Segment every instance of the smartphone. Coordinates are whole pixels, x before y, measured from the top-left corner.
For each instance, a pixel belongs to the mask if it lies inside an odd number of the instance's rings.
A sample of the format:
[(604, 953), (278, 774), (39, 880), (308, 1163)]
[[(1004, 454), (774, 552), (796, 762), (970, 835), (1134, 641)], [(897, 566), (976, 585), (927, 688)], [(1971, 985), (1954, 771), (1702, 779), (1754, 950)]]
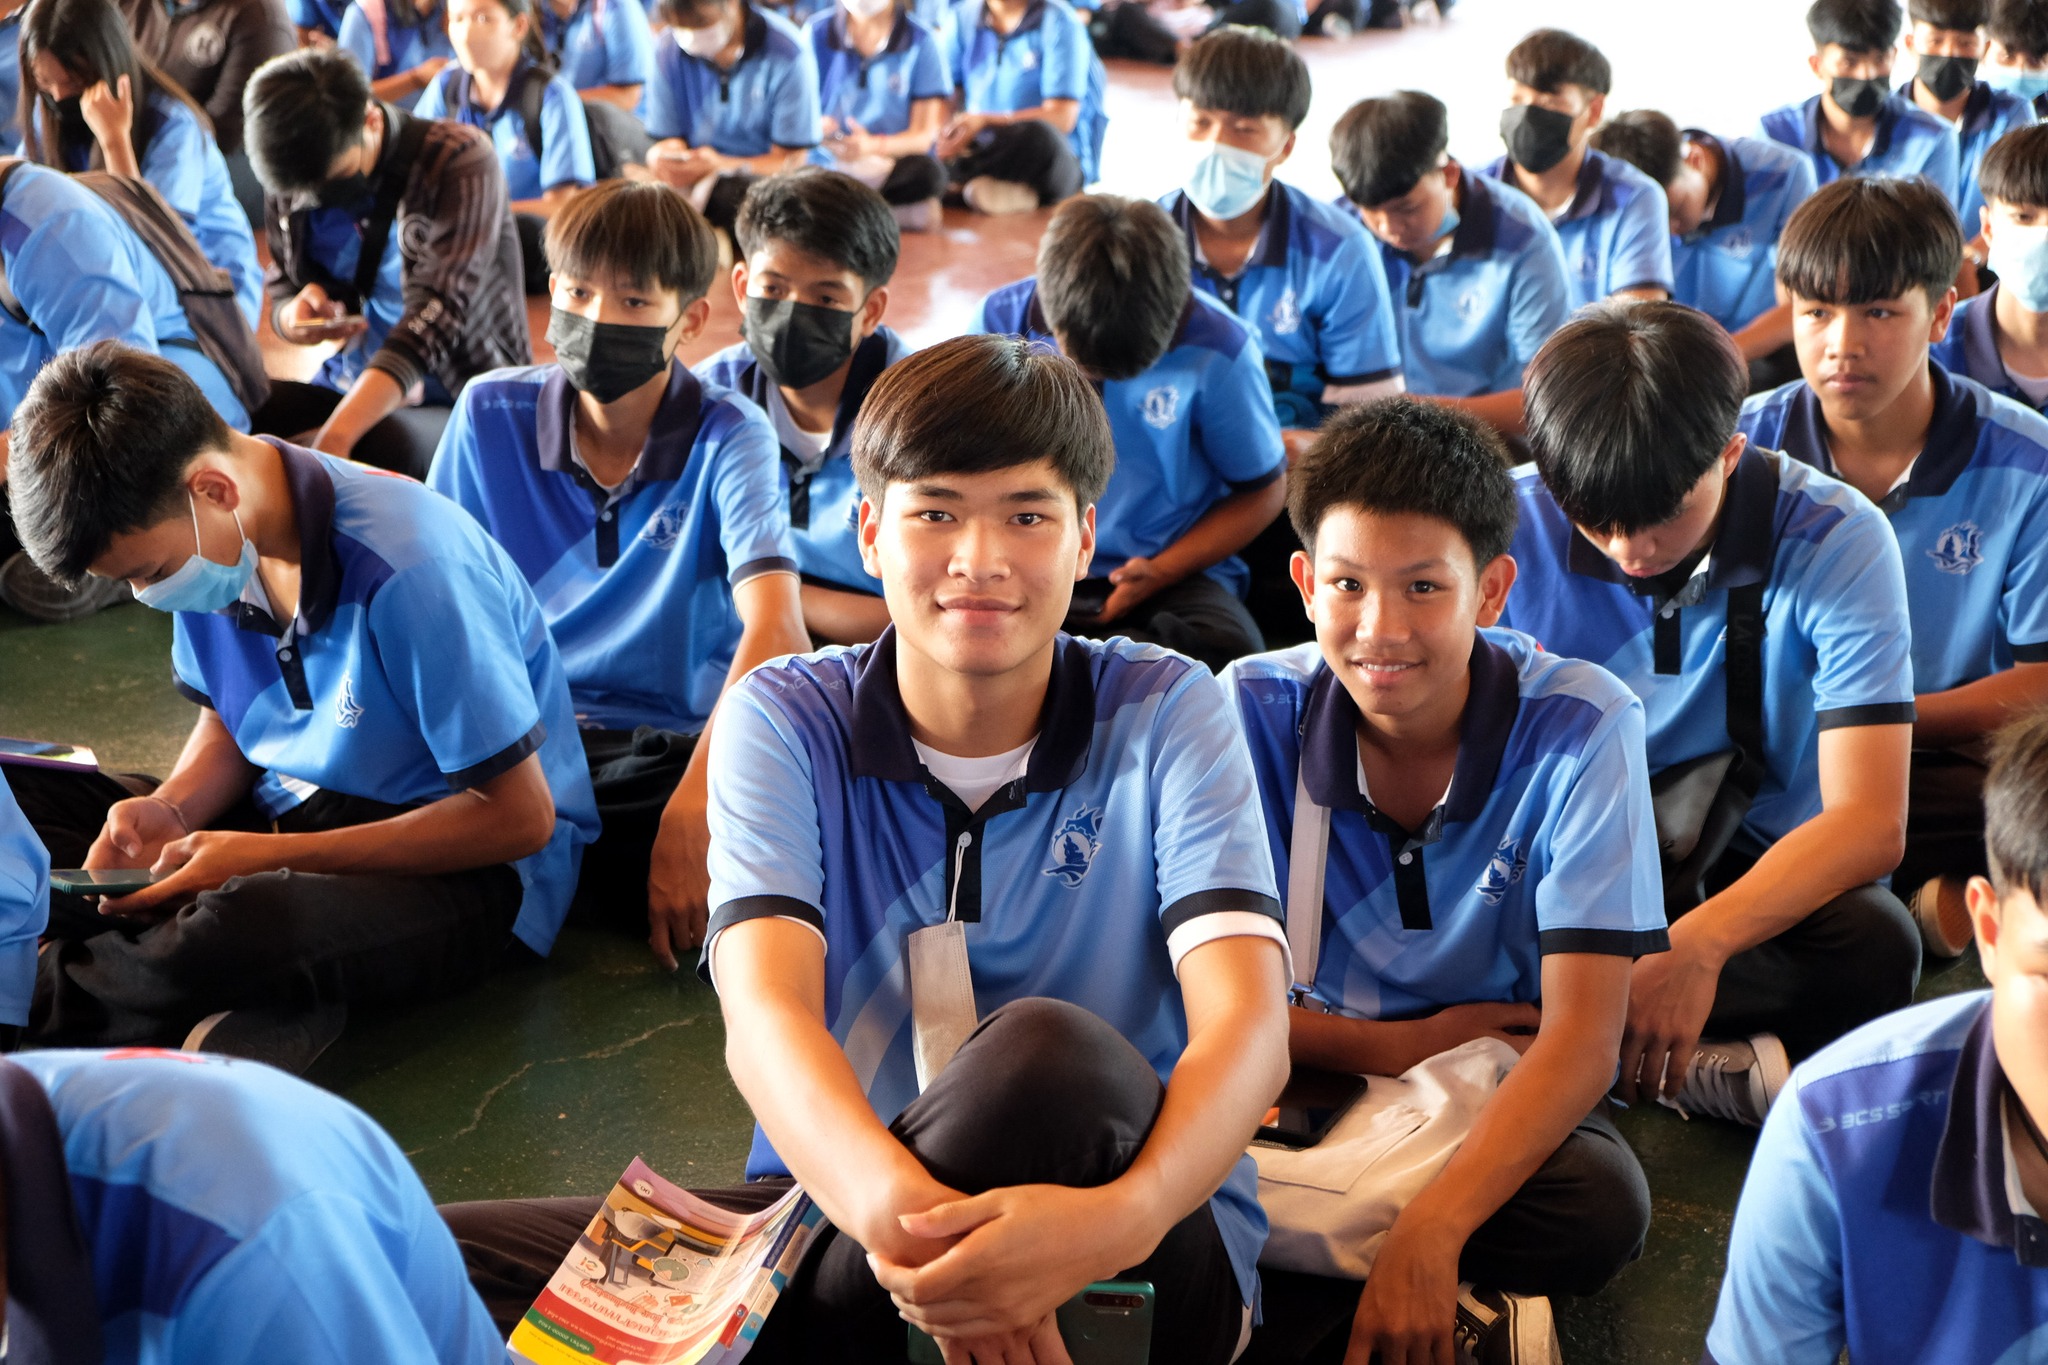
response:
[(1295, 1069), (1275, 1105), (1253, 1139), (1260, 1144), (1300, 1150), (1315, 1146), (1368, 1088), (1365, 1077), (1304, 1067)]
[[(1057, 1320), (1066, 1349), (1075, 1365), (1148, 1365), (1153, 1312), (1154, 1288), (1150, 1282), (1110, 1281), (1093, 1283), (1058, 1309)], [(943, 1365), (943, 1355), (934, 1339), (913, 1326), (908, 1329), (908, 1360), (914, 1365)]]
[(47, 741), (0, 737), (0, 764), (13, 764), (70, 770), (79, 769), (98, 771), (98, 764), (94, 752), (87, 747)]
[(52, 870), (50, 879), (53, 889), (83, 896), (123, 896), (143, 889), (157, 882), (157, 876), (146, 869), (106, 869), (102, 870)]

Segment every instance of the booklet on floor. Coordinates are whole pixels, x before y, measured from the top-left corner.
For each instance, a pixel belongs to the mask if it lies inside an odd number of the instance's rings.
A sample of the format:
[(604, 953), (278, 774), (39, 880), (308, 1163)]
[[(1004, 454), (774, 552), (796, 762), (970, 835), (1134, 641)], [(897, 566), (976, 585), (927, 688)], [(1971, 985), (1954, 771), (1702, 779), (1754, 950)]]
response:
[(774, 1302), (823, 1222), (823, 1215), (799, 1187), (765, 1209), (746, 1214), (724, 1210), (666, 1181), (635, 1157), (507, 1343), (514, 1359), (540, 1365), (731, 1365), (746, 1356)]

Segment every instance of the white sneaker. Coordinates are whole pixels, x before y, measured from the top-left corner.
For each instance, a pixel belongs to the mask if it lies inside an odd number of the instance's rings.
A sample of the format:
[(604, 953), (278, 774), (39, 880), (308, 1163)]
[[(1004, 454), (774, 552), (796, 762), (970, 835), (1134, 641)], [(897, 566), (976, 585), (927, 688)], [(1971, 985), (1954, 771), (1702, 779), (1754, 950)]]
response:
[(1952, 877), (1934, 877), (1925, 882), (1913, 893), (1908, 906), (1920, 931), (1925, 950), (1930, 956), (1951, 961), (1962, 955), (1974, 941), (1964, 882)]
[(1700, 1115), (1722, 1119), (1758, 1128), (1789, 1077), (1790, 1063), (1781, 1041), (1774, 1035), (1761, 1032), (1745, 1040), (1702, 1041), (1694, 1055), (1688, 1077), (1675, 1099), (1658, 1101), (1686, 1116)]
[(935, 197), (910, 204), (893, 206), (892, 213), (901, 232), (936, 232), (943, 226), (942, 200)]
[(962, 198), (971, 209), (989, 216), (1013, 215), (1034, 211), (1040, 207), (1038, 192), (1025, 184), (1000, 180), (987, 176), (981, 176), (968, 181), (961, 190)]
[(1513, 1295), (1464, 1283), (1460, 1285), (1453, 1332), (1454, 1358), (1458, 1365), (1562, 1365), (1562, 1355), (1550, 1302), (1546, 1297)]

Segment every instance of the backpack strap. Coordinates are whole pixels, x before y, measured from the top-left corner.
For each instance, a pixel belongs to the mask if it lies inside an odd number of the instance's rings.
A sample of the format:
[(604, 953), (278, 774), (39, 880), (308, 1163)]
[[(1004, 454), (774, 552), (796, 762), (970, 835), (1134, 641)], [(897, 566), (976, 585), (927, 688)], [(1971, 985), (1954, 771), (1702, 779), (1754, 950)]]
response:
[(429, 123), (384, 103), (387, 138), (391, 139), (389, 160), (381, 170), (374, 207), (362, 233), (356, 270), (352, 283), (356, 308), (362, 308), (373, 292), (385, 252), (414, 163), (424, 143)]
[(515, 94), (518, 112), (524, 126), (527, 141), (537, 163), (542, 159), (544, 142), (543, 109), (549, 86), (549, 76), (536, 65), (528, 64), (522, 68), (516, 77), (518, 84)]
[[(1728, 776), (1745, 798), (1753, 798), (1761, 786), (1768, 768), (1765, 741), (1763, 645), (1766, 632), (1763, 602), (1768, 569), (1758, 582), (1730, 588), (1728, 597), (1724, 670), (1727, 731), (1739, 757)], [(1775, 496), (1779, 470), (1773, 458), (1760, 454), (1757, 474), (1770, 482)]]

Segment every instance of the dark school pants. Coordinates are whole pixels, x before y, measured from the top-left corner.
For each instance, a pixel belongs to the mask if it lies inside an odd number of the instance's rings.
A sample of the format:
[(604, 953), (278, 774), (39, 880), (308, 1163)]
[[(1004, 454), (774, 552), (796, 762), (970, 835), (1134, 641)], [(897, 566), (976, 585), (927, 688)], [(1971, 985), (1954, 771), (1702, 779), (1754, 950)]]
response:
[(1081, 191), (1083, 184), (1083, 171), (1066, 135), (1041, 119), (1029, 119), (982, 130), (961, 154), (947, 163), (945, 169), (952, 186), (962, 186), (974, 179), (983, 177), (1030, 186), (1038, 193), (1041, 206), (1055, 204)]
[[(1107, 9), (1098, 26), (1096, 46), (1103, 57), (1134, 59), (1169, 66), (1177, 61), (1180, 39), (1177, 33), (1160, 22), (1143, 3), (1125, 0)], [(1233, 0), (1229, 3), (1214, 4), (1218, 14), (1212, 27), (1225, 25), (1264, 28), (1281, 39), (1292, 40), (1302, 35), (1300, 16), (1289, 0)]]
[[(1490, 1288), (1523, 1295), (1584, 1296), (1596, 1293), (1642, 1252), (1651, 1214), (1648, 1184), (1636, 1156), (1611, 1121), (1609, 1104), (1604, 1099), (1521, 1188), (1469, 1238), (1460, 1256), (1459, 1278)], [(1297, 1362), (1341, 1362), (1363, 1283), (1262, 1268), (1263, 1319), (1240, 1365), (1293, 1365)]]
[[(1037, 1182), (1089, 1188), (1118, 1178), (1139, 1153), (1163, 1103), (1163, 1088), (1144, 1058), (1099, 1017), (1066, 1002), (1029, 998), (1000, 1007), (988, 1015), (932, 1084), (889, 1128), (943, 1184), (968, 1193)], [(749, 1365), (903, 1362), (907, 1328), (852, 1238), (828, 1226), (799, 1265), (749, 1356)], [(1243, 1322), (1243, 1302), (1214, 1218), (1206, 1204), (1176, 1225), (1149, 1258), (1116, 1278), (1152, 1282), (1156, 1292), (1151, 1358), (1163, 1365), (1225, 1365), (1238, 1344)], [(508, 1331), (533, 1301), (602, 1200), (585, 1198), (500, 1201), (443, 1206), (442, 1212), (462, 1249), (473, 1282), (499, 1326)], [(729, 1207), (754, 1209), (779, 1197), (788, 1185), (775, 1181), (705, 1195)]]
[(1988, 861), (1984, 838), (1983, 784), (1988, 771), (1984, 761), (1956, 750), (1915, 750), (1911, 754), (1906, 850), (1891, 882), (1899, 897), (1908, 900), (1927, 879), (1945, 875), (1956, 879), (1988, 874)]
[[(350, 453), (352, 458), (375, 467), (424, 480), (452, 408), (424, 405), (399, 408), (367, 430)], [(343, 394), (322, 385), (275, 379), (270, 398), (251, 418), (251, 434), (275, 436), (290, 440), (321, 427), (339, 404)]]
[[(1264, 638), (1244, 602), (1210, 576), (1198, 573), (1151, 596), (1113, 622), (1100, 626), (1089, 617), (1071, 614), (1064, 626), (1070, 633), (1094, 639), (1126, 636), (1138, 642), (1157, 644), (1197, 659), (1216, 673), (1233, 660), (1265, 650)], [(1090, 579), (1083, 585), (1099, 594), (1107, 589), (1107, 581)]]
[(651, 856), (663, 813), (694, 753), (697, 737), (645, 726), (632, 731), (584, 730), (581, 735), (601, 823), (601, 837), (586, 850), (572, 911), (579, 917), (643, 937), (649, 930), (647, 889)]
[[(219, 1010), (257, 1006), (292, 1009), (324, 1004), (378, 1005), (448, 994), (482, 979), (502, 960), (524, 893), (516, 871), (502, 864), (438, 876), (334, 875), (274, 872), (234, 878), (153, 925), (128, 925), (101, 915), (85, 898), (53, 895), (47, 949), (40, 955), (25, 1046), (177, 1046), (196, 1022)], [(103, 775), (11, 768), (8, 778), (29, 821), (53, 848), (76, 849), (96, 834), (108, 806), (131, 793)], [(347, 827), (396, 815), (400, 808), (322, 791), (275, 823), (279, 832), (309, 832)], [(268, 829), (253, 807), (245, 803), (214, 828)]]

